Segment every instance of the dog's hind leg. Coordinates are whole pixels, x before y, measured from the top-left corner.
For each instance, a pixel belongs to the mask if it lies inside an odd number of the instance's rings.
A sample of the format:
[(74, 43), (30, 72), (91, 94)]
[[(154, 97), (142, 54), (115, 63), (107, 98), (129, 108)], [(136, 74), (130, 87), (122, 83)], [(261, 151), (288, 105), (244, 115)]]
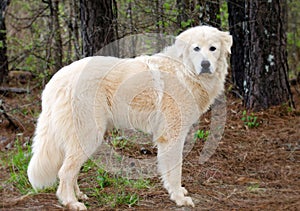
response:
[[(96, 128), (92, 128), (88, 130), (82, 129), (81, 133), (77, 130), (77, 134), (69, 135), (71, 134), (65, 136), (70, 138), (65, 143), (66, 147), (65, 158), (61, 167), (58, 173), (59, 181), (59, 186), (56, 194), (62, 204), (68, 208), (74, 210), (87, 210), (84, 204), (78, 201), (78, 199), (87, 199), (87, 197), (84, 193), (80, 191), (77, 181), (78, 175), (81, 167), (84, 163), (97, 149), (101, 142), (103, 138), (103, 133), (101, 129), (97, 130)], [(87, 130), (90, 133), (86, 133)], [(100, 130), (102, 132), (96, 132)]]
[(83, 164), (88, 158), (88, 156), (81, 150), (77, 150), (75, 154), (67, 155), (60, 170), (59, 171), (58, 175), (59, 179), (60, 180), (58, 189), (56, 194), (59, 199), (63, 205), (70, 209), (75, 210), (86, 210), (86, 209), (85, 205), (77, 200), (76, 195), (83, 194), (80, 191), (76, 180), (81, 167)]
[(178, 206), (185, 206), (185, 205), (194, 207), (194, 203), (190, 197), (186, 197), (187, 191), (184, 187), (181, 186), (182, 164), (182, 155), (184, 143), (184, 140), (167, 140), (162, 137), (157, 140), (158, 153), (157, 158), (158, 156), (158, 167), (165, 187), (168, 191), (170, 195), (171, 200), (175, 201)]

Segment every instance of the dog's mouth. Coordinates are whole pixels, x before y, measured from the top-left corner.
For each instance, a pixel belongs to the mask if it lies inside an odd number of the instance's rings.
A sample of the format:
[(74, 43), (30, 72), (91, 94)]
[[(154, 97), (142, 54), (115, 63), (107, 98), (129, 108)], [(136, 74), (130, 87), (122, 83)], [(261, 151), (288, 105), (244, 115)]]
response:
[(200, 74), (206, 74), (204, 73), (208, 74), (212, 74), (211, 69), (209, 68), (202, 68)]

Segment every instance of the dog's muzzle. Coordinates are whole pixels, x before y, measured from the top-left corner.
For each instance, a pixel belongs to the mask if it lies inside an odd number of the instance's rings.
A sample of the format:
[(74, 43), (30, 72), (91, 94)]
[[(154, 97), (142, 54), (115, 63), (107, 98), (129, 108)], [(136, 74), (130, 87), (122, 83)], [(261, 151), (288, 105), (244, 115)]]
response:
[(201, 73), (207, 73), (211, 74), (212, 73), (211, 70), (210, 66), (211, 66), (210, 62), (208, 60), (204, 60), (201, 62), (201, 66), (202, 70), (201, 68)]

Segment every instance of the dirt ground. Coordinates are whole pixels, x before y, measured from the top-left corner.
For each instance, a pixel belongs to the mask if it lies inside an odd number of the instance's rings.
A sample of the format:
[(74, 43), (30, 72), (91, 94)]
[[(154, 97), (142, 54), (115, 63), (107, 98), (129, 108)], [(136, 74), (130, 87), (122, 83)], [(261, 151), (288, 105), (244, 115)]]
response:
[[(193, 199), (197, 210), (299, 210), (300, 204), (300, 85), (292, 86), (296, 110), (292, 110), (286, 105), (277, 106), (264, 111), (253, 113), (259, 123), (259, 127), (251, 128), (247, 127), (241, 119), (244, 111), (241, 100), (233, 97), (231, 93), (226, 93), (227, 99), (227, 114), (225, 131), (216, 151), (210, 159), (204, 164), (199, 164), (199, 156), (205, 142), (200, 140), (196, 141), (195, 145), (185, 158), (183, 164), (183, 176), (182, 182)], [(15, 131), (9, 124), (4, 115), (0, 115), (0, 147), (1, 153), (9, 153), (14, 147), (14, 141), (22, 133), (22, 142), (28, 142), (33, 134), (36, 118), (40, 110), (39, 89), (35, 87), (30, 94), (14, 94), (8, 93), (0, 95), (4, 109), (20, 129)], [(9, 176), (9, 168), (4, 164), (0, 170), (0, 181), (1, 185), (0, 196), (0, 210), (63, 210), (56, 197), (54, 192), (44, 193), (22, 196), (17, 188), (4, 182)], [(174, 203), (170, 201), (167, 192), (163, 189), (158, 177), (151, 179), (153, 185), (150, 189), (135, 190), (139, 197), (138, 205), (131, 207), (123, 205), (115, 209), (121, 210), (193, 210), (187, 207), (176, 207)], [(201, 118), (200, 124), (195, 126), (194, 130), (200, 129), (209, 130), (210, 116), (209, 112)], [(108, 207), (99, 207), (96, 200), (91, 195), (87, 201), (91, 210), (113, 210)], [(84, 187), (90, 173), (81, 173), (79, 177), (79, 185)], [(138, 147), (135, 153), (140, 154)]]

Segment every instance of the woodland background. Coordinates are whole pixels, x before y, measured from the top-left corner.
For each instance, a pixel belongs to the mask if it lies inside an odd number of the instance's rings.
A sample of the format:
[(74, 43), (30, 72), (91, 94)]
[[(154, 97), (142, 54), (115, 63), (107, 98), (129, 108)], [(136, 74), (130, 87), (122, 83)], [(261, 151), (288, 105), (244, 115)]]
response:
[[(5, 19), (7, 31), (7, 41), (9, 70), (22, 70), (29, 71), (38, 76), (43, 77), (55, 72), (61, 67), (81, 58), (84, 56), (81, 32), (80, 11), (80, 2), (75, 0), (51, 1), (23, 0), (12, 0), (7, 8), (5, 12)], [(114, 3), (114, 20), (113, 27), (117, 30), (111, 39), (120, 39), (130, 34), (145, 33), (149, 32), (158, 33), (163, 33), (174, 36), (188, 27), (201, 24), (215, 25), (224, 30), (229, 30), (228, 21), (228, 10), (226, 1), (199, 1), (200, 3), (192, 5), (192, 3), (186, 4), (185, 12), (183, 14), (178, 6), (181, 1), (168, 0), (164, 1), (159, 0), (151, 1), (119, 0)], [(299, 27), (300, 23), (300, 3), (295, 0), (287, 0), (288, 8), (287, 35), (288, 53), (290, 72), (290, 77), (296, 77), (300, 69), (300, 31)], [(216, 13), (216, 17), (210, 17), (205, 10), (205, 7), (210, 7), (215, 4), (219, 4), (220, 12)]]
[[(263, 1), (223, 0), (93, 0), (0, 0), (1, 9), (0, 22), (0, 61), (0, 118), (0, 210), (48, 209), (53, 210), (63, 210), (55, 196), (55, 188), (38, 193), (33, 192), (26, 175), (26, 169), (30, 158), (31, 142), (37, 118), (41, 109), (40, 95), (45, 85), (60, 68), (78, 59), (95, 54), (102, 47), (112, 41), (134, 34), (155, 33), (175, 36), (187, 28), (198, 25), (211, 25), (235, 35), (236, 43), (232, 50), (230, 74), (226, 80), (227, 118), (225, 132), (216, 153), (208, 162), (200, 166), (197, 160), (209, 133), (210, 113), (205, 114), (191, 130), (190, 135), (195, 142), (194, 150), (184, 159), (183, 174), (183, 183), (189, 191), (198, 209), (209, 210), (213, 209), (224, 210), (240, 209), (251, 210), (297, 210), (300, 205), (300, 165), (300, 109), (300, 2), (296, 0), (267, 0)], [(145, 179), (133, 181), (118, 177), (98, 168), (94, 163), (88, 161), (83, 168), (79, 177), (80, 188), (91, 198), (84, 203), (90, 208), (103, 210), (120, 209), (176, 209), (159, 183), (159, 178)], [(131, 132), (127, 133), (112, 131), (106, 141), (119, 152), (132, 157), (143, 158), (156, 155), (156, 149), (152, 147), (151, 138), (145, 134)], [(277, 47), (282, 55), (273, 61), (270, 51)], [(262, 93), (246, 92), (254, 89), (250, 84), (258, 84)], [(253, 47), (256, 43), (264, 45), (260, 56)], [(277, 64), (269, 73), (265, 67), (273, 62)], [(266, 104), (260, 104), (260, 99), (269, 99)], [(268, 33), (273, 30), (278, 33), (275, 37)], [(142, 144), (137, 142), (138, 138), (144, 140)], [(278, 93), (283, 94), (278, 98), (274, 97)], [(268, 31), (264, 30), (267, 25)]]
[[(231, 59), (232, 81), (237, 91), (244, 99), (245, 107), (257, 110), (267, 108), (272, 105), (277, 105), (283, 101), (293, 103), (287, 79), (299, 80), (300, 76), (299, 11), (299, 4), (296, 0), (276, 1), (255, 1), (251, 2), (232, 0), (228, 1), (188, 0), (175, 0), (136, 1), (132, 0), (120, 1), (111, 0), (101, 1), (52, 0), (34, 1), (18, 1), (2, 0), (1, 36), (0, 81), (9, 81), (8, 72), (18, 70), (26, 71), (42, 81), (42, 87), (49, 80), (54, 73), (62, 67), (74, 61), (84, 57), (93, 55), (106, 44), (133, 34), (152, 33), (171, 35), (176, 35), (187, 28), (199, 25), (211, 25), (230, 32), (234, 37), (234, 45)], [(267, 88), (270, 92), (261, 92)], [(11, 72), (12, 77), (17, 73)]]

